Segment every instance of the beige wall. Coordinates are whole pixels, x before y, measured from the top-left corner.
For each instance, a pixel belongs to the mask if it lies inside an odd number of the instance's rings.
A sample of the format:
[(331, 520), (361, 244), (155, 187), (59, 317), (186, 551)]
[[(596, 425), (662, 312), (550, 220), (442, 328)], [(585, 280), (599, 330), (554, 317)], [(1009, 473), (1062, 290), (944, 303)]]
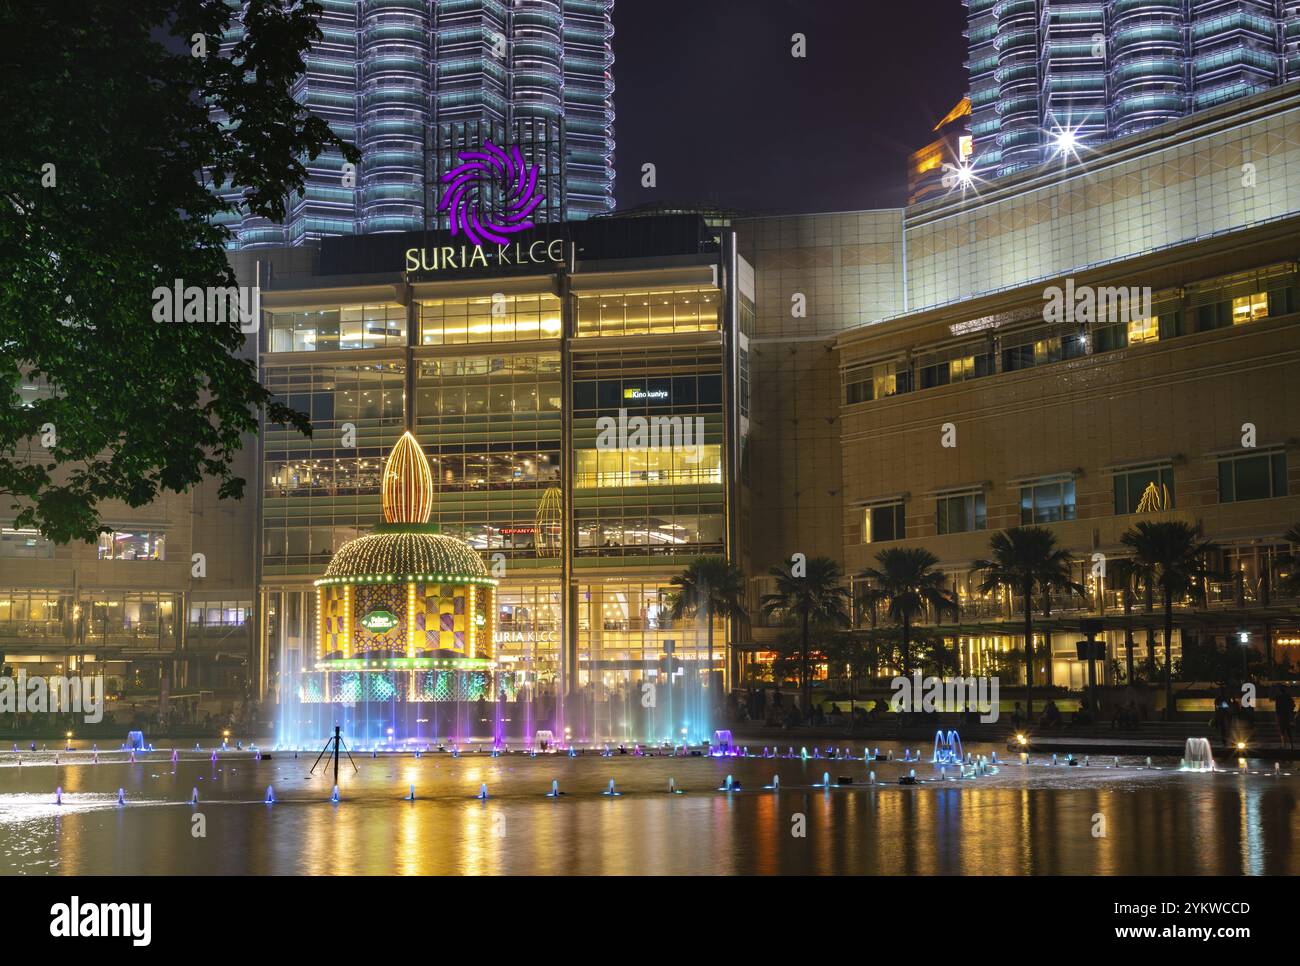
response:
[(834, 353), (821, 343), (765, 343), (755, 346), (752, 362), (754, 374), (751, 457), (752, 502), (751, 537), (753, 571), (762, 575), (797, 552), (810, 556), (839, 557), (842, 500), (839, 453), (839, 376)]
[[(1217, 540), (1275, 538), (1300, 519), (1300, 496), (1230, 504), (1218, 503), (1216, 453), (1240, 449), (1243, 422), (1257, 425), (1259, 446), (1287, 445), (1291, 494), (1300, 494), (1300, 387), (1295, 375), (1300, 360), (1300, 316), (1291, 315), (905, 394), (843, 407), (844, 559), (850, 571), (866, 567), (883, 544), (860, 544), (860, 503), (907, 492), (907, 544), (927, 547), (949, 566), (964, 566), (984, 555), (992, 531), (1019, 523), (1019, 479), (1075, 472), (1078, 520), (1053, 525), (1063, 544), (1078, 553), (1118, 550), (1120, 537), (1136, 518), (1114, 515), (1111, 466), (1173, 459), (1177, 516), (1201, 524), (1207, 537)], [(976, 306), (959, 315), (936, 313), (846, 336), (841, 343), (842, 364), (933, 344), (949, 335), (948, 324), (970, 318)], [(939, 536), (936, 529), (935, 490), (987, 484), (988, 530), (981, 532)], [(1186, 253), (1181, 260), (1189, 272), (1230, 263), (1227, 255)], [(957, 447), (941, 447), (941, 426), (956, 425)], [(1134, 271), (1135, 284), (1168, 272), (1169, 268)], [(1254, 251), (1261, 260), (1286, 249), (1275, 244)], [(1024, 307), (1042, 306), (1030, 296)]]
[[(756, 320), (751, 346), (751, 471), (753, 510), (750, 518), (753, 573), (761, 575), (796, 553), (839, 558), (842, 503), (839, 452), (839, 373), (832, 339), (836, 334), (901, 310), (902, 273), (901, 246), (902, 211), (893, 210), (750, 219), (736, 223), (739, 250), (754, 266), (756, 274)], [(806, 317), (794, 317), (792, 296), (806, 297)]]
[[(902, 210), (888, 210), (789, 216), (741, 220), (735, 224), (740, 252), (752, 263), (757, 274), (757, 312), (756, 339), (806, 339), (829, 335), (902, 312)], [(797, 293), (807, 297), (807, 317), (792, 317), (792, 297)]]

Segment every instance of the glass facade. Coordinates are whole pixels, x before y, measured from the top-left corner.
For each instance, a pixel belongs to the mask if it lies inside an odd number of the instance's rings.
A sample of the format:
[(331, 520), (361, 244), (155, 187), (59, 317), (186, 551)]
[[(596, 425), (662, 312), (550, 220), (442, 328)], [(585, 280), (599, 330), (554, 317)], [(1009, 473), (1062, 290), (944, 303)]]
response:
[(311, 416), (314, 432), (309, 440), (287, 427), (268, 425), (263, 432), (263, 468), (262, 561), (265, 574), (314, 574), (328, 562), (336, 548), (381, 520), (379, 492), (382, 461), (404, 431), (404, 362), (352, 364), (271, 366), (264, 371), (263, 384), (284, 403)]
[[(671, 578), (699, 555), (732, 553), (728, 405), (737, 405), (726, 349), (725, 291), (697, 283), (699, 268), (681, 272), (692, 284), (627, 284), (607, 290), (588, 285), (565, 301), (553, 279), (495, 294), (489, 279), (468, 295), (465, 285), (422, 284), (408, 307), (381, 306), (365, 310), (351, 336), (333, 336), (344, 310), (320, 307), (269, 314), (261, 362), (264, 384), (282, 401), (313, 418), (310, 440), (283, 426), (266, 426), (263, 435), (262, 553), (264, 617), (260, 631), (271, 693), (303, 669), (316, 644), (317, 605), (311, 585), (340, 545), (379, 523), (382, 458), (408, 425), (427, 456), (437, 488), (430, 523), (478, 551), (498, 582), (493, 647), (511, 680), (507, 698), (553, 696), (563, 688), (567, 665), (585, 699), (571, 720), (609, 735), (640, 713), (638, 682), (706, 680), (708, 632), (702, 621), (670, 619)], [(714, 669), (725, 668), (727, 629), (721, 619), (714, 626)], [(232, 608), (215, 604), (191, 610), (209, 624)], [(305, 365), (297, 353), (329, 344), (329, 357)], [(363, 351), (366, 361), (348, 362), (346, 353)], [(571, 574), (572, 597), (566, 601), (564, 574)], [(655, 432), (638, 439), (637, 420)]]
[(1266, 0), (1005, 0), (965, 0), (968, 11), (969, 69), (975, 168), (987, 177), (1008, 175), (1060, 157), (1059, 131), (1067, 131), (1086, 149), (1300, 78), (1296, 39), (1300, 9)]
[(112, 646), (171, 651), (179, 637), (180, 594), (125, 590), (83, 590), (74, 594), (71, 590), (0, 589), (0, 637), (20, 637), (30, 645), (62, 643), (73, 650)]
[(719, 327), (719, 293), (714, 289), (693, 289), (685, 291), (654, 291), (581, 296), (578, 301), (578, 336), (665, 334), (677, 332), (716, 331)]
[(419, 305), (421, 341), (425, 345), (455, 345), (552, 339), (557, 339), (561, 333), (560, 298), (549, 293), (520, 296), (499, 294), (470, 299), (423, 300)]
[(547, 495), (561, 485), (562, 428), (561, 415), (563, 397), (558, 346), (554, 351), (509, 355), (443, 356), (418, 362), (415, 407), (415, 432), (429, 459), (438, 489), (432, 520), (441, 531), (509, 561), (549, 557), (559, 541), (558, 503)]
[(302, 312), (272, 313), (268, 320), (272, 352), (331, 351), (394, 347), (404, 347), (406, 342), (406, 308), (400, 305), (382, 304), (378, 305), (358, 305)]
[[(221, 219), (232, 230), (231, 249), (250, 249), (306, 244), (326, 236), (443, 228), (438, 211), (438, 177), (464, 148), (479, 149), (485, 140), (517, 144), (542, 169), (547, 200), (536, 213), (534, 221), (580, 219), (613, 209), (613, 0), (456, 0), (322, 0), (321, 38), (305, 56), (306, 72), (293, 88), (293, 96), (363, 154), (361, 164), (346, 178), (342, 154), (331, 151), (309, 161), (305, 188), (292, 197), (283, 226), (236, 212)], [(223, 54), (242, 38), (244, 27), (237, 19), (223, 39)], [(239, 200), (240, 188), (224, 184), (219, 191), (228, 200)], [(215, 121), (228, 121), (218, 110)]]
[[(724, 427), (722, 358), (716, 349), (612, 350), (595, 345), (575, 357), (573, 391), (575, 479), (574, 502), (577, 554), (583, 558), (661, 559), (665, 564), (723, 551), (725, 507), (722, 450)], [(634, 418), (645, 422), (648, 442), (636, 439)], [(607, 304), (628, 300), (628, 294), (599, 296)]]
[(98, 543), (98, 557), (102, 560), (147, 560), (160, 561), (166, 559), (166, 533), (159, 531), (132, 530), (100, 533)]

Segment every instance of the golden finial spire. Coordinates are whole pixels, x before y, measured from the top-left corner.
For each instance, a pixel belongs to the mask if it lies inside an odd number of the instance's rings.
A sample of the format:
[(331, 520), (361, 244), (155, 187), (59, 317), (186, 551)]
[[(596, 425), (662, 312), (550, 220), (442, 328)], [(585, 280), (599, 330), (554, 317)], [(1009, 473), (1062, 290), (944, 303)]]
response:
[(428, 522), (433, 506), (434, 483), (429, 463), (414, 436), (408, 430), (397, 442), (387, 460), (382, 487), (382, 503), (385, 521), (389, 523), (408, 524), (423, 524)]

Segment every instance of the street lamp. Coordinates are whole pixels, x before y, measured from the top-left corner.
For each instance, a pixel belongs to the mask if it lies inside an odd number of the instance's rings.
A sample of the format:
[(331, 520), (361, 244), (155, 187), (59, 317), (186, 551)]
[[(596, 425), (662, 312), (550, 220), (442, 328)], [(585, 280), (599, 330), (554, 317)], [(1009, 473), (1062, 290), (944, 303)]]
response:
[(1243, 673), (1243, 683), (1249, 679), (1248, 656), (1252, 636), (1250, 631), (1246, 630), (1238, 631), (1238, 639), (1242, 647)]

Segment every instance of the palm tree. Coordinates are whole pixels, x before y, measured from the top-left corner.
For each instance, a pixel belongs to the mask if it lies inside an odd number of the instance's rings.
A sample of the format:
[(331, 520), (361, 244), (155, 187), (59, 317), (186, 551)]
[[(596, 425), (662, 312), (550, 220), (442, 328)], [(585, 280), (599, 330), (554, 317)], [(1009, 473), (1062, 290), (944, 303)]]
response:
[(673, 577), (671, 583), (679, 589), (670, 599), (670, 613), (674, 620), (703, 617), (707, 626), (709, 685), (715, 703), (720, 700), (720, 687), (715, 687), (713, 658), (714, 646), (714, 620), (716, 616), (743, 619), (746, 615), (742, 601), (745, 593), (745, 578), (741, 569), (722, 556), (708, 556), (694, 559), (683, 572)]
[(1106, 569), (1106, 582), (1113, 588), (1120, 591), (1125, 618), (1126, 680), (1131, 686), (1134, 682), (1134, 646), (1133, 629), (1131, 621), (1134, 599), (1135, 588), (1139, 575), (1138, 567), (1131, 558), (1121, 558), (1108, 565)]
[(990, 538), (991, 557), (974, 563), (974, 569), (984, 574), (980, 593), (988, 593), (1003, 587), (1021, 595), (1023, 606), (1026, 672), (1026, 717), (1032, 721), (1033, 651), (1033, 596), (1036, 588), (1048, 594), (1054, 589), (1065, 589), (1081, 595), (1085, 593), (1084, 587), (1071, 579), (1071, 557), (1067, 551), (1058, 547), (1056, 535), (1049, 529), (1036, 526), (1011, 527)]
[(878, 635), (878, 617), (879, 605), (886, 599), (886, 595), (877, 587), (863, 580), (853, 586), (856, 626), (861, 627), (861, 616), (864, 611), (868, 614), (870, 625), (868, 636), (870, 642), (871, 674), (873, 678), (877, 675), (879, 667), (880, 643)]
[(911, 629), (913, 621), (923, 614), (927, 606), (934, 607), (940, 615), (946, 610), (956, 611), (956, 602), (945, 586), (945, 576), (934, 568), (939, 562), (937, 557), (929, 551), (918, 548), (888, 548), (876, 554), (879, 567), (867, 569), (864, 574), (887, 601), (887, 611), (891, 619), (902, 626), (901, 648), (904, 676), (911, 676)]
[(1137, 570), (1152, 584), (1160, 587), (1164, 603), (1165, 718), (1172, 721), (1174, 714), (1171, 651), (1174, 602), (1195, 591), (1205, 571), (1205, 557), (1215, 548), (1212, 543), (1200, 540), (1196, 528), (1182, 521), (1140, 521), (1122, 535), (1121, 543), (1132, 550)]
[(810, 626), (816, 622), (845, 627), (851, 623), (848, 612), (849, 592), (840, 585), (842, 575), (837, 561), (826, 557), (814, 557), (796, 565), (773, 567), (769, 572), (776, 580), (777, 592), (762, 596), (761, 607), (765, 617), (779, 616), (783, 619), (798, 622), (800, 633), (802, 711), (806, 716), (811, 708), (811, 683), (809, 670)]

